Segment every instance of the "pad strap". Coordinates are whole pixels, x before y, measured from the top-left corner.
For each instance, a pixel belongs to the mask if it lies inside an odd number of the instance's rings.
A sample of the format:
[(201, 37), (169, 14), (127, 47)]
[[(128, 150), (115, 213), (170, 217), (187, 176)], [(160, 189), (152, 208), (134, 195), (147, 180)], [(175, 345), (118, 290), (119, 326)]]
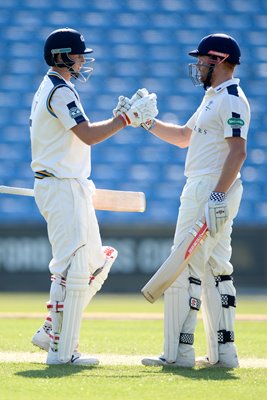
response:
[(51, 275), (51, 281), (52, 281), (59, 284), (60, 285), (64, 287), (66, 287), (66, 279), (62, 277), (54, 275)]
[(98, 275), (103, 271), (104, 266), (102, 267), (101, 267), (95, 270), (94, 273), (92, 273), (89, 277), (89, 286), (92, 282), (96, 277)]
[(232, 307), (236, 307), (236, 297), (231, 295), (225, 294), (221, 294), (222, 307), (227, 308)]
[(193, 309), (199, 311), (201, 304), (201, 300), (193, 297), (191, 297), (189, 301), (189, 305), (191, 309)]
[(193, 277), (192, 276), (190, 277), (189, 278), (190, 285), (191, 284), (201, 285), (201, 280)]
[(64, 302), (56, 301), (51, 301), (47, 302), (47, 307), (48, 311), (52, 312), (56, 312), (56, 313), (64, 311), (63, 310), (64, 306)]
[(49, 335), (50, 341), (50, 348), (55, 352), (59, 351), (58, 350), (58, 347), (60, 338), (60, 334), (58, 333), (54, 333), (56, 332), (51, 331)]
[(233, 277), (230, 275), (219, 275), (214, 277), (216, 284), (217, 287), (219, 283), (225, 281), (229, 281), (229, 280), (233, 281)]
[(234, 342), (234, 333), (233, 331), (219, 330), (218, 333), (218, 343), (223, 344), (224, 344), (228, 342)]
[[(194, 310), (199, 310), (201, 305), (201, 300), (197, 298), (193, 297), (190, 297), (189, 304), (190, 308)], [(187, 279), (189, 279), (190, 284), (201, 285), (201, 280), (191, 276)]]
[(182, 333), (180, 334), (180, 338), (179, 342), (185, 344), (193, 345), (194, 341), (194, 334), (186, 333)]

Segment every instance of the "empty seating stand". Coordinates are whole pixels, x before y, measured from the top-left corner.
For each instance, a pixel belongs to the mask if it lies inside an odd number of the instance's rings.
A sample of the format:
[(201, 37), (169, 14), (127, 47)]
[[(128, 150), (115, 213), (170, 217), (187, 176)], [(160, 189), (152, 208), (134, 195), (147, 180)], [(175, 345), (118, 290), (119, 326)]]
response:
[[(192, 0), (187, 2), (183, 0), (76, 0), (74, 5), (73, 0), (23, 0), (6, 0), (0, 4), (0, 50), (2, 55), (0, 66), (0, 184), (7, 185), (33, 187), (33, 178), (30, 167), (31, 157), (28, 122), (32, 97), (47, 69), (42, 56), (44, 39), (52, 30), (67, 26), (80, 30), (84, 34), (88, 46), (94, 48), (95, 70), (88, 84), (77, 84), (87, 114), (92, 122), (111, 117), (119, 95), (131, 96), (138, 88), (144, 87), (158, 94), (159, 119), (184, 124), (201, 101), (203, 89), (194, 87), (189, 78), (187, 64), (192, 61), (187, 54), (205, 34), (217, 32), (225, 32), (236, 37), (242, 49), (242, 63), (235, 75), (241, 78), (243, 87), (251, 103), (252, 117), (248, 143), (248, 157), (243, 169), (244, 195), (237, 221), (244, 224), (267, 223), (267, 119), (266, 115), (267, 99), (266, 83), (267, 75), (267, 2), (263, 0), (246, 1), (238, 0), (226, 0), (222, 3), (203, 0)], [(97, 212), (101, 223), (174, 224), (177, 216), (179, 197), (184, 182), (183, 169), (186, 151), (164, 143), (140, 128), (127, 128), (108, 140), (92, 147), (92, 178), (98, 188), (145, 191), (147, 198), (147, 212), (142, 214)], [(38, 222), (42, 220), (32, 198), (18, 198), (0, 195), (0, 220), (5, 223), (14, 222)]]

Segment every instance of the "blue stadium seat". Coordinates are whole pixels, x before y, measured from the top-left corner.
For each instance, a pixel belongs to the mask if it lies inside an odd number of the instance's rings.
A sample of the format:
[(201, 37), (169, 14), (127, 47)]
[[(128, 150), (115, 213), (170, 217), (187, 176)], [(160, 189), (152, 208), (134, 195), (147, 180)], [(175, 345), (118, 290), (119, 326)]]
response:
[[(70, 26), (82, 31), (89, 47), (93, 47), (96, 60), (94, 74), (87, 85), (76, 84), (89, 119), (93, 122), (111, 117), (119, 95), (131, 96), (138, 88), (145, 87), (158, 94), (159, 119), (184, 124), (199, 104), (203, 95), (203, 89), (194, 87), (188, 76), (188, 62), (194, 62), (187, 52), (196, 47), (202, 36), (217, 31), (229, 33), (236, 37), (242, 48), (242, 63), (236, 72), (250, 101), (252, 117), (248, 143), (248, 156), (242, 170), (242, 177), (244, 184), (244, 199), (237, 219), (238, 223), (255, 223), (255, 218), (261, 223), (267, 223), (266, 201), (267, 141), (266, 93), (267, 63), (267, 2), (262, 0), (247, 1), (239, 0), (227, 0), (223, 2), (170, 0), (159, 1), (139, 0), (120, 1), (114, 0), (76, 0), (74, 8), (72, 0), (56, 2), (51, 0), (27, 0), (20, 2), (10, 0), (0, 5), (0, 24), (2, 35), (0, 43), (0, 53), (5, 55), (0, 65), (0, 126), (1, 130), (0, 145), (0, 180), (2, 184), (32, 187), (33, 179), (30, 167), (31, 154), (28, 122), (32, 98), (47, 68), (43, 60), (43, 41), (52, 30), (64, 26)], [(121, 190), (137, 190), (146, 192), (148, 207), (144, 214), (98, 212), (100, 221), (147, 224), (175, 223), (179, 202), (179, 195), (185, 180), (183, 173), (186, 151), (162, 142), (142, 129), (127, 128), (105, 142), (92, 147), (92, 177), (97, 187), (103, 187)], [(42, 221), (33, 200), (4, 196), (0, 202), (0, 217), (2, 221)], [(258, 216), (253, 213), (254, 219), (250, 219), (252, 210), (257, 210)]]
[(243, 199), (240, 206), (239, 212), (236, 218), (236, 222), (239, 223), (245, 221), (250, 221), (251, 224), (254, 225), (258, 223), (258, 215), (256, 215), (253, 205), (253, 201), (250, 201)]
[(257, 26), (253, 26), (252, 25), (251, 30), (247, 31), (246, 36), (246, 37), (249, 42), (249, 46), (254, 46), (252, 47), (259, 46), (267, 46), (267, 39), (266, 35), (264, 35), (262, 31), (257, 29)]

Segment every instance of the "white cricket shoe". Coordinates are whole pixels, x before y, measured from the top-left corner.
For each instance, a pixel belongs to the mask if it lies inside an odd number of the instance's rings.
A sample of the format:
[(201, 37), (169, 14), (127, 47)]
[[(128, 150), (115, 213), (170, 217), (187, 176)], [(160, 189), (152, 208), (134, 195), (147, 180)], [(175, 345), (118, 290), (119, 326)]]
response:
[(141, 360), (142, 364), (146, 366), (158, 366), (177, 367), (191, 368), (195, 366), (187, 360), (177, 360), (174, 362), (169, 362), (162, 356), (159, 357), (157, 357), (145, 358)]
[(217, 363), (214, 364), (210, 363), (208, 358), (206, 355), (205, 357), (197, 358), (196, 362), (196, 366), (198, 367), (215, 368), (228, 368), (232, 369), (234, 368), (238, 368), (239, 366), (238, 358), (236, 357), (235, 356), (231, 363), (228, 359), (227, 363), (226, 361), (219, 360)]
[(51, 365), (60, 365), (58, 364), (65, 365), (78, 365), (91, 366), (95, 366), (99, 364), (99, 360), (95, 358), (91, 358), (81, 357), (81, 353), (75, 352), (72, 356), (70, 361), (66, 363), (64, 363), (58, 360), (58, 353), (51, 350), (49, 350), (47, 357), (46, 364)]
[(42, 327), (37, 330), (37, 331), (33, 336), (31, 341), (33, 345), (37, 346), (37, 347), (48, 352), (49, 348), (50, 339), (49, 334), (44, 330), (43, 325)]

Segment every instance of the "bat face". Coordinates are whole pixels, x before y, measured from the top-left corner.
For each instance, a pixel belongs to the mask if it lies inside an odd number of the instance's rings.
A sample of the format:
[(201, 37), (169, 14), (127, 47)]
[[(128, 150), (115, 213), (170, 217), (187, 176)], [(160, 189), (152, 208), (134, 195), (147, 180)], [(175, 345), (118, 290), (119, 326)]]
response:
[(101, 189), (96, 189), (95, 195), (93, 197), (93, 202), (95, 209), (100, 210), (104, 210), (126, 212), (144, 212), (146, 207), (146, 201), (144, 192), (121, 191)]
[(204, 220), (197, 220), (193, 228), (189, 232), (185, 239), (176, 247), (167, 259), (144, 287), (141, 291), (144, 296), (149, 302), (154, 303), (175, 280), (181, 274), (188, 264), (190, 259), (193, 255), (202, 241), (206, 238), (208, 230), (207, 229), (207, 225)]
[[(125, 191), (102, 189), (96, 189), (93, 198), (93, 205), (96, 210), (100, 210), (122, 212), (144, 212), (146, 208), (146, 200), (144, 192)], [(5, 194), (9, 194), (34, 197), (34, 191), (33, 189), (14, 187), (4, 186), (0, 186), (0, 193)]]
[[(163, 294), (166, 289), (172, 285), (172, 284), (184, 270), (187, 266), (191, 257), (192, 257), (199, 248), (199, 245), (208, 237), (208, 227), (204, 215), (202, 218), (197, 220), (194, 225), (190, 230), (184, 240), (177, 246), (166, 260), (148, 282), (142, 289), (141, 291), (144, 296), (149, 302), (153, 303)], [(226, 199), (231, 203), (233, 194), (242, 186), (240, 179), (237, 179), (226, 194)]]
[(185, 254), (185, 260), (189, 259), (188, 258), (194, 251), (198, 245), (204, 238), (206, 235), (208, 230), (206, 221), (203, 223), (202, 221), (198, 221), (197, 220), (196, 225), (199, 226), (199, 230), (195, 231), (193, 227), (190, 233), (193, 234), (194, 238), (188, 247)]

